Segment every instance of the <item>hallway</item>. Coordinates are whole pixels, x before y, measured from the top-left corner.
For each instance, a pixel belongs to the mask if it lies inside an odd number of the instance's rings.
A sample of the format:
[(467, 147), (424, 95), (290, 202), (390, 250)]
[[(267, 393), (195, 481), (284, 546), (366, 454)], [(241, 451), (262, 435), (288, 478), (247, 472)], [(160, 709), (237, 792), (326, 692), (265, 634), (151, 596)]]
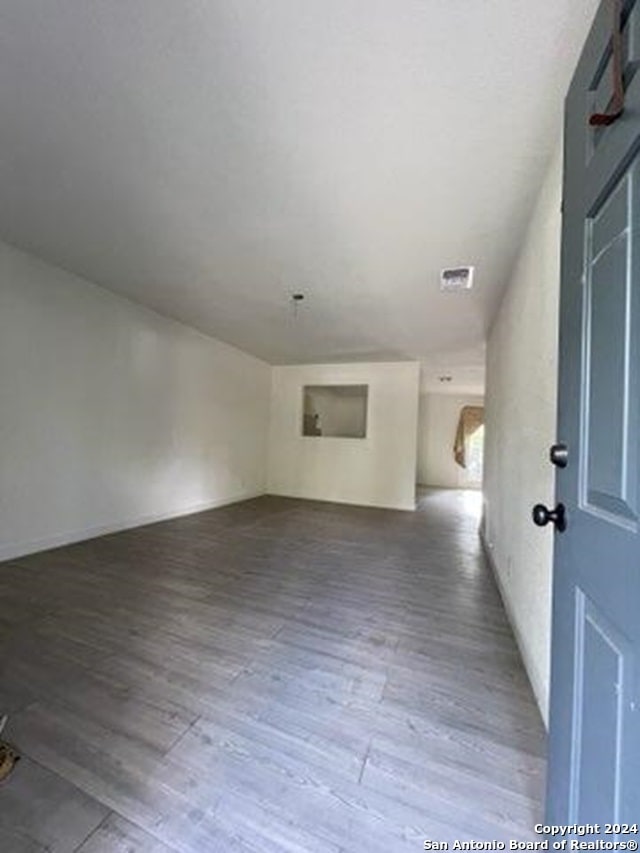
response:
[(4, 736), (22, 752), (22, 759), (0, 792), (0, 836), (3, 853), (142, 851), (146, 853), (232, 851), (311, 853), (401, 853), (423, 849), (423, 841), (530, 839), (541, 814), (545, 733), (494, 582), (479, 548), (477, 502), (465, 492), (430, 491), (421, 494), (419, 511), (412, 513), (267, 497), (93, 540), (2, 564), (0, 579), (1, 680), (0, 711), (11, 716)]

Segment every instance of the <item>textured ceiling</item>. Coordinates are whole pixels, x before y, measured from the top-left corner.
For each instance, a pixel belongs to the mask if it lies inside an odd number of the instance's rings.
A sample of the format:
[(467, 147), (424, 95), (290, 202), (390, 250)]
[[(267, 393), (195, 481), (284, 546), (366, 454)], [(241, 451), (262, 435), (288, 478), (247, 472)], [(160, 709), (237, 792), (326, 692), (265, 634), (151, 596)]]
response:
[[(597, 0), (100, 0), (0, 0), (0, 238), (274, 363), (417, 357), (423, 361), (428, 384), (441, 372), (454, 372), (454, 384), (475, 389), (482, 380), (483, 342), (501, 290), (508, 277), (543, 171), (558, 137), (564, 93)], [(476, 285), (472, 293), (455, 295), (438, 292), (438, 269), (459, 263), (476, 265)], [(307, 296), (294, 318), (289, 297), (296, 290)]]

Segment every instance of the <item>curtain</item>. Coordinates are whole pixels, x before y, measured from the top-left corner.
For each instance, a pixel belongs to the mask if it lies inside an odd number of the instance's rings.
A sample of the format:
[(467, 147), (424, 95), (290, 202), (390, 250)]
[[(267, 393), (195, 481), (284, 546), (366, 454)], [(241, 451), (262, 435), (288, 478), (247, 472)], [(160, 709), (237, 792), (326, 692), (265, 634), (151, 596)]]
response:
[(453, 450), (456, 463), (465, 469), (467, 467), (466, 452), (468, 439), (484, 424), (484, 411), (483, 407), (475, 406), (465, 406), (461, 410), (456, 433)]

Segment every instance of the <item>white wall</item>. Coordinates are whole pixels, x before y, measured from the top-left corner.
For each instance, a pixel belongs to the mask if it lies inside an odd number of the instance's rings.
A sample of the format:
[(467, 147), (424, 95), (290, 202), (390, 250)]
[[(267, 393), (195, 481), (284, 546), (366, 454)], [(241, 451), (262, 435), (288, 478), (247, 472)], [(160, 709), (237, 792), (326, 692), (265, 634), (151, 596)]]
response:
[(468, 471), (456, 463), (453, 454), (454, 441), (461, 410), (465, 406), (484, 406), (483, 396), (429, 393), (420, 395), (418, 439), (418, 484), (446, 488), (479, 488), (480, 484), (471, 478)]
[(484, 533), (525, 662), (543, 717), (547, 718), (549, 675), (552, 553), (553, 537), (550, 530), (536, 528), (531, 521), (531, 507), (535, 502), (554, 503), (554, 472), (546, 457), (555, 437), (557, 374), (557, 340), (561, 214), (561, 152), (559, 147), (547, 173), (515, 270), (492, 327), (488, 343), (486, 388), (485, 501)]
[(270, 367), (264, 363), (0, 243), (0, 559), (148, 521), (182, 514), (265, 492), (266, 473), (266, 424), (269, 415)]
[[(414, 509), (419, 381), (419, 364), (414, 362), (288, 366), (273, 368), (272, 385), (268, 489), (270, 493), (298, 497), (403, 509)], [(302, 437), (303, 385), (337, 384), (342, 383), (369, 384), (369, 405), (366, 438)]]

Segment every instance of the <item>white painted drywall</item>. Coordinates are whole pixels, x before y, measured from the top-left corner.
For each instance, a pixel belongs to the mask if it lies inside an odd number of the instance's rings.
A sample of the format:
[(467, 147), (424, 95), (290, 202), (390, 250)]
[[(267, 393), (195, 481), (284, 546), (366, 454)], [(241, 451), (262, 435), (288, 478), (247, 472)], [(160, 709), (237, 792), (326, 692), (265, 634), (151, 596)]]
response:
[(265, 492), (267, 423), (269, 414), (270, 367), (263, 362), (0, 243), (0, 559), (113, 530), (213, 506)]
[(453, 454), (454, 441), (461, 410), (466, 406), (484, 406), (484, 397), (475, 395), (432, 394), (420, 394), (418, 440), (418, 484), (446, 488), (480, 488), (480, 483), (470, 477), (469, 472), (456, 463)]
[(531, 522), (531, 506), (538, 501), (551, 505), (554, 494), (554, 472), (547, 460), (548, 448), (555, 438), (557, 375), (557, 341), (561, 216), (561, 151), (558, 147), (547, 174), (511, 280), (490, 332), (487, 354), (484, 535), (490, 550), (502, 592), (543, 717), (547, 719), (549, 680), (552, 557), (553, 535), (550, 529), (537, 529)]
[[(268, 491), (273, 494), (402, 509), (414, 509), (419, 381), (419, 364), (415, 362), (286, 366), (274, 367), (272, 373), (271, 421), (269, 444)], [(369, 384), (367, 435), (365, 439), (302, 436), (303, 389), (304, 385), (339, 384)]]

